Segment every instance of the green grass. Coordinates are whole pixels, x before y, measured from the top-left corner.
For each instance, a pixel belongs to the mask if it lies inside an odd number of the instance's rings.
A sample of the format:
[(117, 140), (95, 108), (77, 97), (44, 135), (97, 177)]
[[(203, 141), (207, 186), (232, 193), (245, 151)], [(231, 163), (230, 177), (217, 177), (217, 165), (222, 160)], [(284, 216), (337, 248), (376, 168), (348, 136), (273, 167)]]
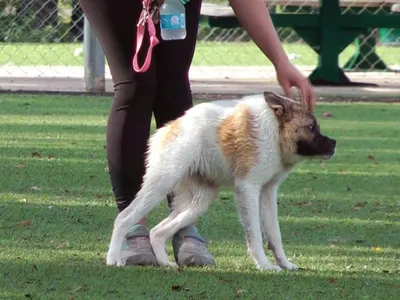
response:
[[(321, 120), (322, 131), (338, 139), (338, 152), (332, 161), (323, 163), (315, 161), (302, 164), (283, 185), (279, 193), (280, 221), (286, 254), (302, 269), (296, 272), (285, 271), (278, 273), (257, 271), (247, 254), (242, 230), (238, 220), (231, 192), (225, 190), (221, 192), (219, 199), (199, 221), (200, 232), (210, 240), (209, 249), (216, 258), (217, 268), (173, 270), (147, 267), (114, 268), (105, 266), (105, 256), (116, 211), (109, 183), (105, 155), (105, 129), (110, 98), (51, 96), (20, 96), (2, 94), (0, 101), (0, 299), (235, 299), (399, 299), (400, 295), (400, 174), (400, 104), (318, 104), (317, 115), (329, 110), (335, 117)], [(150, 217), (151, 226), (163, 218), (168, 210), (164, 202)]]
[[(83, 66), (83, 56), (74, 57), (74, 53), (75, 49), (82, 46), (81, 44), (8, 44), (0, 43), (0, 65), (33, 66), (41, 65), (58, 66)], [(193, 66), (271, 66), (270, 62), (253, 43), (228, 43), (198, 42), (193, 62)], [(292, 60), (297, 65), (315, 66), (317, 63), (318, 56), (309, 46), (301, 44), (290, 44), (284, 43), (283, 45), (287, 53), (294, 53), (301, 56)], [(382, 46), (377, 46), (377, 52), (388, 66), (398, 65), (398, 47)], [(344, 50), (340, 56), (340, 65), (342, 65), (355, 53), (355, 47), (351, 45)]]

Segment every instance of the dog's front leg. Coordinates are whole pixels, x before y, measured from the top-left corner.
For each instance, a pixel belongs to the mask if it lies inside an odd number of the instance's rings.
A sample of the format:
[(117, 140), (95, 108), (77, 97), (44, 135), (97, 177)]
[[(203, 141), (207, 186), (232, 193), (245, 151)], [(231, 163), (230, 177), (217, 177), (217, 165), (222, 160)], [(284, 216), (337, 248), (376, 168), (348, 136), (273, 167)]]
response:
[(279, 266), (270, 263), (266, 255), (263, 246), (259, 215), (260, 216), (259, 210), (260, 186), (251, 184), (242, 183), (237, 186), (236, 191), (238, 210), (245, 233), (248, 250), (249, 253), (255, 262), (259, 270), (282, 270)]
[(284, 252), (279, 223), (278, 219), (277, 196), (278, 194), (279, 184), (275, 183), (271, 183), (263, 186), (261, 193), (260, 202), (260, 215), (262, 230), (265, 236), (268, 241), (268, 245), (273, 253), (277, 263), (281, 268), (290, 270), (297, 269), (296, 265), (289, 262)]

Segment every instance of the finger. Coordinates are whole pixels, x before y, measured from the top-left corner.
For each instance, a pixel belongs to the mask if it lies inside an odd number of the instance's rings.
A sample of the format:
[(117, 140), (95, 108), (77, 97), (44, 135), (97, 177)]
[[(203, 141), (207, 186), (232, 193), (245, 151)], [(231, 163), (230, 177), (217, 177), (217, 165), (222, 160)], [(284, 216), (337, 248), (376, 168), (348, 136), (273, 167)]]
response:
[(285, 96), (291, 98), (292, 96), (292, 94), (290, 86), (287, 82), (285, 82), (281, 84), (282, 89), (284, 90)]
[(309, 107), (310, 112), (314, 112), (316, 99), (316, 95), (312, 85), (311, 83), (307, 78), (306, 82), (307, 94), (307, 100)]
[(309, 98), (308, 85), (306, 80), (304, 80), (300, 86), (300, 92), (302, 101), (305, 106), (309, 107)]
[(310, 111), (313, 112), (314, 112), (315, 108), (316, 100), (316, 94), (312, 86), (310, 85), (309, 91), (310, 97)]
[(309, 80), (308, 79), (304, 81), (304, 87), (303, 85), (304, 91), (303, 102), (307, 105), (310, 112), (314, 112), (316, 99), (316, 96), (312, 86)]

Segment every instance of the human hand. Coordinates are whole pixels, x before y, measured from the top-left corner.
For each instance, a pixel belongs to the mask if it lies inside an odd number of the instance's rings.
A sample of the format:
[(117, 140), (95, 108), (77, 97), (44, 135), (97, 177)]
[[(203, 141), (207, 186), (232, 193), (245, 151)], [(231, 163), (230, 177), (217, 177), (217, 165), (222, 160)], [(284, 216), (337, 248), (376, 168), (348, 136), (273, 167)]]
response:
[(301, 97), (304, 104), (308, 107), (311, 112), (313, 112), (315, 107), (316, 97), (312, 86), (308, 78), (303, 75), (296, 67), (289, 62), (285, 62), (276, 65), (277, 80), (283, 89), (287, 97), (292, 97), (291, 90), (293, 86), (297, 87), (300, 91)]

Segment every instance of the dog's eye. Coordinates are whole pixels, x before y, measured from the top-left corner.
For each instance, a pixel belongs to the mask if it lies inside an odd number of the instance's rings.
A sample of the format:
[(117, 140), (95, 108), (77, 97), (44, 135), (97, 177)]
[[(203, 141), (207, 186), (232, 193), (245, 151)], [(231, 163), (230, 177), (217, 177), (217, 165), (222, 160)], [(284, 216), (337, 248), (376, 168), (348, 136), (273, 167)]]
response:
[(315, 127), (315, 125), (310, 125), (309, 128), (311, 131), (314, 131)]

